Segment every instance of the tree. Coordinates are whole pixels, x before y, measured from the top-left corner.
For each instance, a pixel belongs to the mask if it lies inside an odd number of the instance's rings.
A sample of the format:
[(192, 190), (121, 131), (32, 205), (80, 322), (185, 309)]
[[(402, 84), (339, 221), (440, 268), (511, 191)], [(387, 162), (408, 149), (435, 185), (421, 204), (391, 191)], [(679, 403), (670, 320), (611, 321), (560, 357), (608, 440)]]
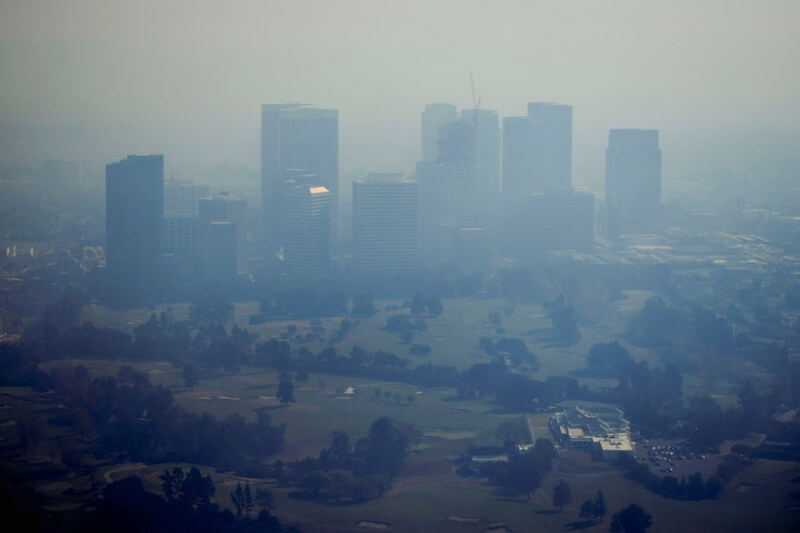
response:
[(544, 302), (543, 306), (552, 323), (554, 328), (557, 332), (561, 341), (567, 344), (571, 344), (580, 339), (580, 333), (577, 326), (577, 319), (575, 315), (574, 308), (566, 302), (563, 295), (559, 295), (555, 300)]
[(594, 516), (595, 506), (595, 502), (591, 499), (587, 499), (581, 504), (580, 509), (580, 516), (588, 520), (592, 520)]
[(233, 319), (235, 310), (234, 306), (230, 301), (226, 300), (220, 295), (209, 295), (193, 303), (189, 310), (190, 321), (196, 325), (204, 325), (219, 324), (223, 325), (229, 322)]
[(570, 504), (572, 500), (571, 497), (571, 487), (562, 478), (553, 489), (553, 505), (560, 508), (562, 513), (564, 506)]
[(438, 295), (434, 294), (428, 298), (427, 305), (428, 312), (430, 315), (437, 316), (443, 314), (443, 308), (441, 300)]
[(194, 465), (182, 481), (179, 497), (184, 502), (193, 507), (206, 507), (210, 505), (210, 499), (215, 493), (215, 488), (212, 479), (208, 475), (203, 477), (201, 473)]
[(610, 531), (614, 533), (645, 533), (652, 524), (652, 517), (640, 506), (636, 504), (632, 504), (622, 509), (613, 515), (610, 527)]
[(606, 516), (607, 512), (607, 505), (602, 490), (598, 488), (598, 490), (594, 503), (593, 515), (601, 520)]
[(301, 480), (300, 485), (308, 497), (315, 499), (319, 497), (321, 493), (331, 485), (332, 481), (328, 474), (320, 470), (316, 470), (309, 473)]
[(615, 370), (619, 373), (624, 368), (634, 363), (634, 362), (627, 349), (616, 341), (608, 343), (597, 343), (591, 346), (587, 361), (590, 367), (594, 368)]
[(426, 306), (426, 300), (424, 296), (420, 293), (415, 293), (413, 294), (410, 306), (410, 310), (413, 315), (420, 315), (424, 314)]
[(374, 475), (392, 478), (401, 470), (409, 447), (412, 443), (415, 427), (402, 424), (388, 417), (381, 417), (372, 424), (368, 437), (359, 440), (356, 446), (356, 454), (361, 456), (365, 461), (367, 472)]
[(232, 502), (236, 509), (237, 518), (240, 518), (245, 504), (244, 500), (245, 500), (244, 492), (242, 488), (241, 483), (237, 483), (237, 486), (235, 490), (231, 492), (230, 497)]
[(182, 374), (183, 379), (186, 387), (192, 389), (199, 384), (198, 374), (194, 363), (188, 363), (183, 367)]
[(249, 482), (246, 482), (244, 493), (244, 505), (245, 513), (246, 517), (249, 517), (249, 513), (253, 510), (255, 504), (253, 496)]
[(294, 386), (290, 379), (285, 379), (285, 378), (280, 381), (276, 396), (282, 404), (287, 404), (295, 401), (293, 396), (294, 390)]
[(367, 289), (353, 297), (353, 305), (352, 314), (362, 316), (372, 316), (375, 311), (372, 294), (370, 290)]
[(260, 506), (262, 510), (266, 510), (270, 508), (274, 505), (274, 498), (272, 492), (268, 489), (264, 489), (260, 488), (256, 489), (255, 496), (255, 500)]
[(495, 430), (495, 436), (503, 441), (506, 447), (512, 448), (518, 444), (524, 443), (530, 441), (530, 437), (528, 425), (524, 418), (514, 418), (516, 419), (506, 420), (499, 424)]

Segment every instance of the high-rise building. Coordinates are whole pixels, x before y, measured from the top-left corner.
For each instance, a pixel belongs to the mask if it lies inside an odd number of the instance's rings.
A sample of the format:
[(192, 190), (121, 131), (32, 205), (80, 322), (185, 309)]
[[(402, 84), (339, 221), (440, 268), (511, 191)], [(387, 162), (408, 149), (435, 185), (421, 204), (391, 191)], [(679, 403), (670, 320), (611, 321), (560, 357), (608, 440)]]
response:
[(536, 149), (536, 159), (533, 171), (532, 192), (544, 192), (549, 189), (560, 188), (566, 188), (571, 186), (572, 152), (572, 107), (568, 105), (542, 102), (528, 103), (528, 117), (536, 121), (540, 130), (537, 140), (540, 144)]
[[(235, 272), (240, 275), (248, 272), (247, 257), (247, 241), (246, 236), (247, 204), (245, 200), (229, 193), (225, 192), (206, 198), (199, 199), (198, 220), (198, 233), (201, 240), (205, 238), (208, 225), (213, 222), (228, 222), (233, 225), (235, 254)], [(218, 240), (222, 231), (218, 227), (213, 239)], [(201, 243), (204, 247), (207, 243)]]
[(263, 234), (269, 253), (277, 251), (283, 243), (281, 229), (284, 171), (288, 169), (303, 169), (318, 176), (320, 182), (332, 195), (331, 211), (332, 227), (336, 227), (339, 173), (338, 168), (338, 110), (311, 107), (300, 104), (264, 104), (261, 110), (261, 168), (262, 190)]
[(288, 274), (310, 276), (331, 273), (331, 219), (330, 214), (332, 199), (331, 193), (324, 186), (295, 185), (285, 191), (283, 210), (284, 214), (283, 219), (284, 246), (283, 253), (285, 270)]
[(416, 166), (416, 175), (418, 190), (420, 261), (428, 266), (434, 267), (450, 258), (452, 254), (454, 235), (459, 226), (459, 207), (456, 195), (454, 193), (458, 186), (458, 178), (455, 165), (433, 162), (419, 162)]
[(136, 286), (144, 285), (157, 276), (164, 215), (164, 164), (163, 155), (151, 155), (143, 156), (131, 155), (124, 160), (106, 165), (106, 262), (109, 278)]
[(535, 191), (533, 174), (535, 169), (540, 130), (535, 120), (528, 117), (503, 117), (503, 155), (502, 190), (504, 197), (519, 200), (525, 195)]
[(465, 122), (473, 125), (475, 137), (475, 186), (477, 194), (481, 198), (488, 194), (497, 194), (500, 190), (500, 132), (497, 112), (492, 110), (478, 109), (469, 109), (461, 111), (461, 118)]
[(658, 227), (661, 197), (661, 154), (658, 130), (634, 129), (612, 129), (609, 133), (609, 143), (606, 152), (606, 186), (605, 191), (607, 233), (609, 237), (616, 237), (622, 234), (652, 232)]
[(211, 220), (204, 223), (199, 223), (196, 256), (196, 275), (199, 280), (207, 282), (229, 282), (235, 278), (237, 273), (236, 240), (236, 225), (230, 221), (222, 220)]
[(353, 224), (354, 256), (357, 273), (374, 277), (387, 277), (410, 274), (418, 270), (419, 260), (418, 191), (416, 182), (405, 178), (399, 173), (370, 174), (364, 181), (353, 181)]
[(572, 149), (572, 106), (548, 103), (529, 103), (527, 117), (506, 117), (503, 121), (503, 192), (505, 196), (518, 199), (522, 195), (545, 192), (549, 189), (571, 187)]
[(186, 281), (194, 278), (195, 272), (195, 256), (197, 248), (197, 217), (185, 212), (165, 213), (162, 236), (161, 257), (161, 268), (165, 278)]
[(474, 124), (461, 120), (457, 120), (444, 123), (440, 128), (438, 145), (439, 151), (437, 162), (448, 167), (448, 175), (454, 177), (453, 187), (448, 193), (454, 197), (456, 208), (456, 223), (458, 227), (473, 227), (476, 223), (476, 206), (478, 202), (476, 184), (476, 138)]
[(210, 196), (210, 190), (208, 185), (195, 184), (184, 180), (171, 179), (165, 182), (164, 201), (164, 210), (166, 215), (182, 215), (197, 216), (199, 203), (200, 198), (204, 198)]
[(457, 120), (458, 116), (455, 105), (444, 103), (427, 104), (421, 116), (421, 161), (434, 161), (438, 160), (439, 140), (441, 126), (447, 122)]

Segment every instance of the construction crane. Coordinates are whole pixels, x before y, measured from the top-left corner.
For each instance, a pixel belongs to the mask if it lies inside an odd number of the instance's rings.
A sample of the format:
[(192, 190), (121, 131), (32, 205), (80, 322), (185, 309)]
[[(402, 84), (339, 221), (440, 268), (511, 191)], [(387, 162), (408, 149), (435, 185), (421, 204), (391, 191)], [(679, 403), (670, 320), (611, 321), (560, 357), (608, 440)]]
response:
[(470, 79), (472, 95), (474, 114), (474, 120), (477, 126), (478, 115), (478, 111), (480, 104), (480, 97), (476, 95), (474, 80), (472, 72), (470, 72)]

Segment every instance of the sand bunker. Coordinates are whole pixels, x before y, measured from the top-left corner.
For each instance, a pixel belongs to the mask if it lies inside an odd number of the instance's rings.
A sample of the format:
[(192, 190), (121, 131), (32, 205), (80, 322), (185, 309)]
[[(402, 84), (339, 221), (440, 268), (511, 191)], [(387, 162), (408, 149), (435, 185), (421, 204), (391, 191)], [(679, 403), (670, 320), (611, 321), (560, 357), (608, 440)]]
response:
[(201, 396), (194, 399), (199, 400), (229, 400), (236, 401), (240, 399), (240, 398), (235, 397), (223, 396), (216, 396), (212, 397), (208, 396)]
[(385, 530), (389, 528), (389, 524), (388, 523), (372, 521), (361, 521), (357, 523), (357, 526), (377, 530)]
[(481, 520), (478, 518), (473, 518), (457, 516), (450, 516), (449, 515), (448, 520), (461, 523), (471, 523), (478, 522)]

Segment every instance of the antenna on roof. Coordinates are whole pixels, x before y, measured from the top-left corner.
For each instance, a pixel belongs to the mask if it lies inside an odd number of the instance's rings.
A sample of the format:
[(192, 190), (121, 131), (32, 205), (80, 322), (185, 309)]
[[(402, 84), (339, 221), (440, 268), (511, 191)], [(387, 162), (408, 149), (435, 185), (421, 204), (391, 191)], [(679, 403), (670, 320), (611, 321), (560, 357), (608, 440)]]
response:
[(470, 72), (470, 80), (472, 95), (474, 114), (473, 118), (475, 127), (477, 128), (478, 116), (478, 110), (480, 106), (480, 97), (476, 95), (474, 80), (472, 72)]

